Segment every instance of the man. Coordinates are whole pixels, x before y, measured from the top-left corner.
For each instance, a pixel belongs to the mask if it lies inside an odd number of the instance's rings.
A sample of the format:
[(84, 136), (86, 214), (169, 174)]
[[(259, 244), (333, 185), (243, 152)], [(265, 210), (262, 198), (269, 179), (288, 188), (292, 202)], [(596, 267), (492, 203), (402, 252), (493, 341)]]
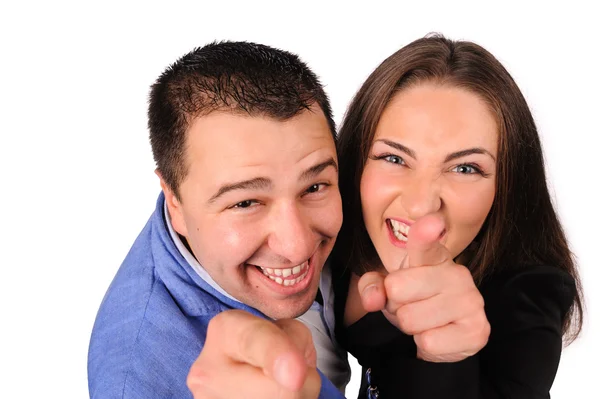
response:
[[(149, 126), (151, 143), (162, 190), (156, 209), (123, 262), (100, 307), (91, 339), (88, 363), (89, 390), (91, 398), (141, 398), (192, 397), (186, 385), (186, 375), (208, 337), (213, 340), (215, 331), (227, 330), (227, 317), (209, 321), (225, 310), (238, 309), (249, 318), (289, 319), (304, 315), (320, 349), (317, 355), (309, 331), (298, 322), (284, 320), (266, 324), (294, 338), (275, 345), (273, 353), (284, 354), (269, 360), (276, 368), (273, 377), (284, 384), (272, 389), (315, 397), (341, 397), (340, 391), (316, 369), (317, 357), (340, 388), (347, 382), (347, 362), (330, 337), (333, 326), (326, 272), (319, 291), (320, 276), (343, 220), (338, 184), (335, 132), (329, 102), (316, 76), (293, 54), (261, 45), (242, 42), (213, 43), (188, 53), (165, 71), (152, 87), (149, 102)], [(237, 336), (225, 345), (231, 348), (250, 342), (266, 330), (260, 323), (245, 336)], [(299, 375), (296, 380), (286, 380), (286, 375)], [(297, 348), (307, 348), (298, 355)]]

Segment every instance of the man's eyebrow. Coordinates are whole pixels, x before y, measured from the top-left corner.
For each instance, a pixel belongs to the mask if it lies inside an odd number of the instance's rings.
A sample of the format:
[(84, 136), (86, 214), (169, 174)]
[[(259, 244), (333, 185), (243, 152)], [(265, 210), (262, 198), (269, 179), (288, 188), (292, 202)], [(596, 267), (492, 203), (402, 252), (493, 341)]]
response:
[(331, 157), (325, 161), (315, 165), (302, 172), (299, 179), (303, 181), (309, 180), (315, 177), (324, 170), (328, 167), (333, 166), (337, 173), (338, 167), (333, 157)]
[(212, 203), (220, 197), (226, 193), (236, 190), (252, 190), (267, 189), (271, 187), (272, 183), (268, 178), (260, 177), (242, 181), (223, 185), (219, 189), (208, 201), (208, 203)]
[(385, 139), (379, 139), (375, 141), (379, 141), (385, 144), (396, 149), (405, 153), (411, 157), (416, 160), (417, 158), (415, 152), (409, 148), (401, 144), (391, 140)]
[(479, 147), (474, 147), (476, 148), (472, 148), (459, 151), (450, 154), (446, 156), (444, 163), (451, 161), (458, 158), (473, 154), (486, 154), (490, 156), (496, 162), (496, 158), (487, 150), (483, 148)]

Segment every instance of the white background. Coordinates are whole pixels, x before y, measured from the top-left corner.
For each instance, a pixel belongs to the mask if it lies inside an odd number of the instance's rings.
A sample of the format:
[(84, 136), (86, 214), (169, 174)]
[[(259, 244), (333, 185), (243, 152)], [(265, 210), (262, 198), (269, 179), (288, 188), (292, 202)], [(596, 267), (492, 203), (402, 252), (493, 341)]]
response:
[[(150, 3), (20, 2), (0, 4), (0, 166), (2, 174), (0, 208), (4, 214), (0, 222), (0, 360), (2, 371), (0, 397), (29, 397), (78, 398), (87, 397), (86, 352), (95, 315), (106, 289), (126, 253), (153, 210), (159, 189), (146, 131), (146, 102), (149, 87), (167, 65), (188, 51), (216, 39), (249, 40), (277, 46), (300, 54), (326, 84), (338, 124), (354, 92), (380, 61), (405, 44), (434, 30), (456, 39), (469, 39), (483, 45), (501, 60), (519, 84), (533, 110), (543, 142), (557, 207), (581, 268), (588, 306), (585, 330), (580, 339), (565, 350), (552, 393), (553, 398), (599, 398), (597, 370), (600, 311), (598, 245), (598, 146), (600, 103), (598, 12), (582, 2), (570, 1), (561, 6), (501, 1), (492, 6), (449, 1), (440, 6), (431, 1), (394, 2), (391, 6), (373, 0), (356, 5), (306, 1), (238, 4), (234, 2)], [(358, 374), (348, 389), (348, 397), (355, 397)]]

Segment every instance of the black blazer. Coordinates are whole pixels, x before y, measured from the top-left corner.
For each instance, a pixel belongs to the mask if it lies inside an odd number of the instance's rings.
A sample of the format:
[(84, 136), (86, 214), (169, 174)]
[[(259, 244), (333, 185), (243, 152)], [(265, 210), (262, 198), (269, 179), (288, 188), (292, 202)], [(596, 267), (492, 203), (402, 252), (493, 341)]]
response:
[(549, 392), (556, 374), (562, 349), (562, 327), (566, 314), (573, 304), (576, 289), (573, 278), (558, 268), (545, 266), (538, 266), (513, 270), (493, 277), (481, 284), (479, 288), (485, 301), (485, 311), (492, 329), (488, 343), (478, 354), (456, 363), (430, 363), (416, 358), (416, 346), (411, 336), (406, 335), (388, 322), (381, 312), (370, 313), (346, 329), (343, 325), (344, 313), (350, 275), (346, 273), (336, 273), (335, 284), (336, 337), (342, 346), (356, 358), (363, 368), (363, 373), (359, 398), (367, 398), (366, 372), (370, 369), (371, 386), (377, 389), (380, 399), (397, 398), (405, 399), (448, 398), (474, 399), (481, 398), (541, 399), (550, 397)]

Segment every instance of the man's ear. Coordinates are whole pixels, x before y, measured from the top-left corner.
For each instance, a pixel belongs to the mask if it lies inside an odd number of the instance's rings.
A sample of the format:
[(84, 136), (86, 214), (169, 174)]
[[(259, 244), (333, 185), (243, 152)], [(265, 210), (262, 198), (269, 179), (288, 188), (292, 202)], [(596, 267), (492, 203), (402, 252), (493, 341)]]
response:
[(179, 234), (185, 237), (189, 236), (188, 235), (187, 228), (183, 214), (183, 210), (181, 202), (178, 200), (170, 186), (167, 184), (158, 170), (155, 170), (156, 175), (159, 177), (162, 190), (165, 196), (166, 205), (171, 219), (171, 223), (174, 230)]

